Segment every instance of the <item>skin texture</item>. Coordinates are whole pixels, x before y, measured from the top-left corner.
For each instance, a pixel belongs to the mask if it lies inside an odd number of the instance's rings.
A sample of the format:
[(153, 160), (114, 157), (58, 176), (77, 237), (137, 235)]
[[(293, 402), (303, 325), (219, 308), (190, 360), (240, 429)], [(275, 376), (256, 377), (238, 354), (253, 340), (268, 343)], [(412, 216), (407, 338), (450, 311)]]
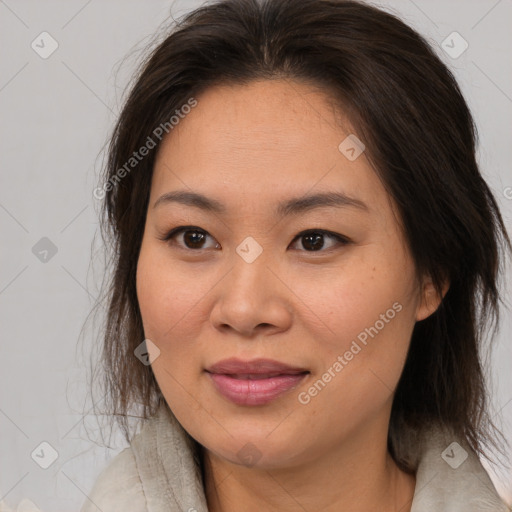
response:
[[(145, 334), (161, 351), (151, 366), (166, 400), (183, 427), (204, 447), (206, 494), (210, 511), (325, 511), (409, 510), (416, 478), (399, 471), (387, 451), (386, 441), (393, 394), (403, 368), (414, 324), (432, 314), (440, 303), (428, 279), (421, 287), (391, 200), (364, 154), (350, 162), (337, 147), (353, 131), (322, 90), (300, 83), (281, 79), (234, 86), (215, 86), (198, 97), (198, 105), (169, 133), (158, 152), (137, 273), (137, 290)], [(228, 356), (249, 359), (265, 357), (308, 369), (310, 373), (299, 386), (263, 406), (237, 406), (218, 393), (204, 369)], [(287, 199), (325, 191), (342, 192), (367, 204), (367, 210), (350, 206), (324, 207), (280, 219), (273, 213), (276, 204)], [(402, 307), (355, 356), (306, 405), (298, 400), (348, 349), (361, 332), (374, 325), (395, 303)], [(227, 212), (220, 214), (177, 203), (154, 204), (161, 195), (176, 190), (197, 191), (224, 204)], [(297, 234), (307, 229), (324, 229), (347, 237), (351, 243), (343, 244), (325, 234), (319, 251)], [(207, 234), (201, 245), (182, 232), (169, 241), (161, 240), (174, 227), (193, 225)], [(264, 251), (249, 264), (235, 250), (250, 235)], [(238, 453), (244, 446), (254, 457), (247, 463)]]

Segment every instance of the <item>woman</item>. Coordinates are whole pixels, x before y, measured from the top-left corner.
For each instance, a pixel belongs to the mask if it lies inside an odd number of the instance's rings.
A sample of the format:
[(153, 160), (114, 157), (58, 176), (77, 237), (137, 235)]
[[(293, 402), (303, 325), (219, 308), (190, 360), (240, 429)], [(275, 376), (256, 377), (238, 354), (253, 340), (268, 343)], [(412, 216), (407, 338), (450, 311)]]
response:
[[(314, 0), (224, 0), (190, 13), (147, 59), (126, 102), (112, 138), (104, 183), (94, 194), (104, 199), (105, 238), (113, 243), (114, 264), (104, 348), (108, 397), (130, 444), (100, 475), (82, 510), (165, 511), (404, 511), (507, 510), (479, 460), (499, 436), (488, 414), (485, 384), (479, 354), (485, 335), (498, 317), (500, 248), (511, 249), (497, 204), (476, 165), (474, 122), (453, 76), (421, 36), (390, 14), (359, 2)], [(143, 407), (144, 428), (134, 437), (127, 427), (128, 414), (137, 403)]]

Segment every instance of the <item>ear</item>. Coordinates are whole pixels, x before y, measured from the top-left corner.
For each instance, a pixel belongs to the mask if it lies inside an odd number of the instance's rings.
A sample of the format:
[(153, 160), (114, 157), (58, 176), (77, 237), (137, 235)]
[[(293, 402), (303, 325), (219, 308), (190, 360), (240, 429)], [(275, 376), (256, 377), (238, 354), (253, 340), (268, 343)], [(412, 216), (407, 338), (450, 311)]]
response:
[(443, 283), (441, 296), (438, 294), (433, 284), (432, 280), (429, 276), (423, 280), (420, 297), (420, 302), (417, 309), (416, 316), (416, 321), (420, 321), (425, 319), (435, 312), (438, 308), (446, 294), (449, 288), (449, 281), (446, 279)]

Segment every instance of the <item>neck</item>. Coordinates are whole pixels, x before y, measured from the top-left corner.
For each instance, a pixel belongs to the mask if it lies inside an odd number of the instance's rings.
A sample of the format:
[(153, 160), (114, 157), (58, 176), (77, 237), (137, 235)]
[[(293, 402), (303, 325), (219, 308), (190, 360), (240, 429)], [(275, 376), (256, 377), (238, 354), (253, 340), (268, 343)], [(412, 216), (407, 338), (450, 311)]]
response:
[(375, 439), (369, 442), (355, 444), (355, 439), (346, 442), (342, 449), (329, 451), (321, 457), (310, 457), (307, 462), (282, 468), (263, 469), (256, 467), (248, 468), (219, 457), (206, 450), (203, 455), (204, 465), (205, 494), (210, 512), (237, 512), (241, 510), (253, 511), (286, 512), (301, 510), (332, 512), (343, 510), (354, 512), (365, 512), (372, 509), (387, 512), (410, 512), (415, 485), (415, 477), (400, 470), (387, 451), (386, 439)]

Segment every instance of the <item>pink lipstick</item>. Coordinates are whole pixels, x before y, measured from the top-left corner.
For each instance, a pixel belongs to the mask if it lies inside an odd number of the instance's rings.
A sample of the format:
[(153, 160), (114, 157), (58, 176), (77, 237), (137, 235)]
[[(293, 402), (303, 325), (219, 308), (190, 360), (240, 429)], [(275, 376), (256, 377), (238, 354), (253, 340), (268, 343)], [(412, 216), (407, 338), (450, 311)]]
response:
[(206, 370), (218, 392), (237, 405), (265, 405), (298, 385), (310, 371), (303, 368), (295, 367), (276, 361), (268, 359), (256, 359), (247, 361), (231, 358), (219, 362), (213, 365)]

